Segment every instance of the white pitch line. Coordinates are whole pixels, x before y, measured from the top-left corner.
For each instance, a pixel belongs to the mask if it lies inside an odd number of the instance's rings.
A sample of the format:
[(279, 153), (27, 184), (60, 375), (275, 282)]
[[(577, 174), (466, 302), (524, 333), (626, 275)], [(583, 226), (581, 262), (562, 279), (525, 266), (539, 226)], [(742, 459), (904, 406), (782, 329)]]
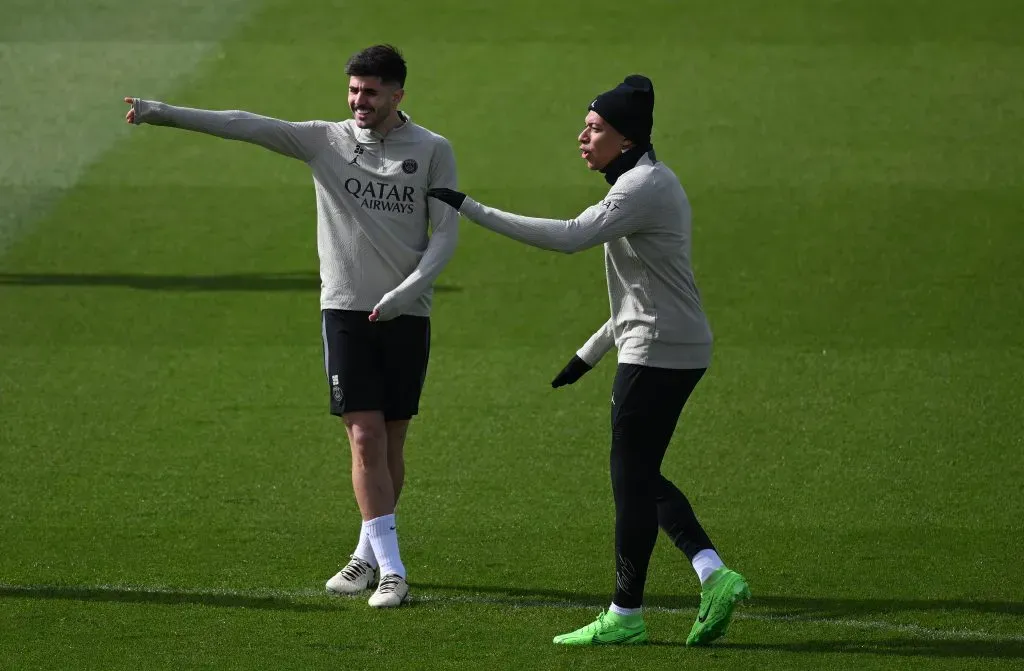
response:
[(771, 615), (749, 614), (740, 612), (735, 615), (735, 619), (778, 622), (794, 622), (820, 624), (848, 628), (898, 632), (929, 640), (952, 639), (1004, 642), (1024, 642), (1024, 635), (1010, 634), (997, 634), (989, 632), (959, 628), (955, 629), (946, 629), (927, 627), (915, 624), (904, 624), (880, 621), (809, 617), (796, 615)]
[[(325, 596), (324, 591), (317, 589), (287, 590), (240, 590), (181, 588), (164, 586), (114, 585), (20, 585), (0, 583), (0, 590), (33, 594), (49, 592), (72, 595), (76, 592), (104, 592), (196, 597), (230, 597), (242, 599), (281, 599), (285, 600), (319, 598)], [(790, 615), (748, 613), (741, 610), (734, 615), (735, 619), (778, 623), (791, 622), (824, 625), (842, 628), (896, 632), (927, 640), (955, 639), (1000, 642), (1024, 642), (1024, 635), (995, 633), (961, 628), (946, 629), (881, 621)], [(512, 597), (491, 597), (479, 595), (414, 594), (410, 600), (415, 602), (445, 604), (493, 605), (517, 608), (545, 608), (569, 610), (583, 610), (599, 608), (601, 606), (586, 602), (519, 599)], [(674, 614), (692, 615), (694, 608), (683, 609), (658, 606), (644, 607), (649, 611)], [(346, 597), (327, 597), (332, 600)]]
[[(1024, 642), (1024, 635), (1006, 634), (996, 634), (989, 632), (965, 629), (944, 629), (927, 627), (915, 624), (904, 624), (879, 621), (787, 615), (759, 614), (747, 613), (740, 611), (734, 614), (734, 619), (770, 622), (793, 622), (828, 625), (836, 627), (899, 632), (913, 635), (920, 638), (933, 640), (953, 638), (967, 640)], [(525, 601), (496, 598), (465, 596), (445, 596), (426, 595), (413, 597), (416, 601), (435, 602), (452, 602), (457, 603), (564, 609), (592, 609), (600, 606), (588, 603), (565, 601)], [(663, 613), (692, 615), (696, 609), (685, 609), (655, 606), (645, 606), (644, 610)]]

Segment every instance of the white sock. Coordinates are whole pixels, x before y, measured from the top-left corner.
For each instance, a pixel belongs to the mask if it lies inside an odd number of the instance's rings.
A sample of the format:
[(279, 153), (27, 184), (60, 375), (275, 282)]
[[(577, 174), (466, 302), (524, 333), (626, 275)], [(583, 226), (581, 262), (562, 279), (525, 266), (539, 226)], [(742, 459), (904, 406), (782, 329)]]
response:
[(626, 617), (640, 615), (642, 614), (642, 608), (624, 608), (619, 606), (613, 602), (609, 607), (609, 611), (618, 615)]
[(406, 578), (406, 570), (400, 558), (394, 513), (369, 520), (364, 523), (375, 557), (379, 563), (381, 575), (396, 574)]
[(725, 566), (715, 550), (709, 549), (705, 549), (697, 553), (694, 557), (691, 563), (699, 578), (703, 585), (716, 569)]
[(358, 558), (366, 562), (373, 568), (378, 568), (378, 563), (369, 537), (368, 526), (368, 522), (363, 521), (361, 526), (359, 540), (353, 555)]

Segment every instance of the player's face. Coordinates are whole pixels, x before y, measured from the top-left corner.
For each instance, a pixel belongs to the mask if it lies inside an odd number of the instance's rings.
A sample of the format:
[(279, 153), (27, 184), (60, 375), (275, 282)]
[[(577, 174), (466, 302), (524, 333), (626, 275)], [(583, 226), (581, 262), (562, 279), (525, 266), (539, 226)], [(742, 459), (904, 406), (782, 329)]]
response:
[(621, 154), (622, 150), (628, 146), (628, 141), (616, 130), (604, 121), (602, 117), (594, 111), (590, 111), (585, 118), (585, 127), (578, 137), (581, 155), (590, 170), (600, 170), (604, 168), (614, 159)]
[(348, 94), (348, 103), (357, 124), (360, 128), (376, 128), (384, 122), (397, 107), (405, 91), (394, 84), (384, 84), (379, 77), (364, 77), (352, 76), (349, 83)]

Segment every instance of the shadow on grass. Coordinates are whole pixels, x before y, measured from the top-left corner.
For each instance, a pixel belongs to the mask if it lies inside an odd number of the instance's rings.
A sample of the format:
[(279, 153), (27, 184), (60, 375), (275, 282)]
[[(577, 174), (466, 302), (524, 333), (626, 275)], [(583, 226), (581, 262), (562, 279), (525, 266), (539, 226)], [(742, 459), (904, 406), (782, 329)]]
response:
[(107, 586), (98, 587), (15, 585), (1, 585), (0, 598), (9, 598), (143, 604), (154, 605), (198, 605), (229, 608), (247, 608), (265, 610), (283, 610), (297, 612), (338, 611), (338, 602), (325, 599), (320, 603), (308, 602), (289, 595), (273, 596), (248, 595), (213, 591), (183, 591)]
[[(262, 292), (317, 291), (320, 287), (320, 277), (315, 273), (242, 273), (215, 275), (161, 275), (139, 274), (96, 274), (60, 273), (53, 274), (15, 273), (0, 273), (0, 285), (31, 287), (112, 287), (159, 291), (245, 291)], [(449, 285), (435, 285), (436, 292), (458, 292), (461, 288)]]
[[(712, 646), (713, 650), (760, 651), (771, 652), (865, 654), (930, 657), (1024, 658), (1024, 641), (1021, 637), (978, 634), (922, 628), (920, 634), (849, 640), (818, 640), (758, 643), (721, 641)], [(6, 598), (171, 605), (200, 605), (213, 607), (304, 612), (338, 612), (340, 605), (355, 599), (299, 594), (263, 595), (212, 591), (182, 591), (109, 586), (91, 587), (59, 586), (0, 585), (0, 599)], [(850, 616), (912, 611), (940, 612), (959, 611), (994, 614), (1024, 615), (1024, 604), (992, 601), (933, 600), (830, 599), (805, 597), (765, 596), (754, 599), (750, 604), (759, 614), (753, 619), (794, 617), (792, 624), (833, 619), (842, 627), (844, 617), (848, 623), (873, 624), (850, 620)], [(413, 607), (452, 603), (481, 604), (514, 607), (600, 608), (607, 604), (607, 596), (582, 594), (558, 590), (423, 583), (414, 583)], [(647, 598), (647, 605), (665, 608), (696, 610), (696, 599), (654, 595)], [(682, 641), (654, 641), (651, 645), (683, 647)], [(887, 628), (883, 622), (863, 629), (874, 629), (876, 635)], [(897, 623), (891, 623), (891, 630), (902, 628)], [(778, 625), (788, 626), (784, 619)], [(453, 593), (448, 598), (442, 592)]]

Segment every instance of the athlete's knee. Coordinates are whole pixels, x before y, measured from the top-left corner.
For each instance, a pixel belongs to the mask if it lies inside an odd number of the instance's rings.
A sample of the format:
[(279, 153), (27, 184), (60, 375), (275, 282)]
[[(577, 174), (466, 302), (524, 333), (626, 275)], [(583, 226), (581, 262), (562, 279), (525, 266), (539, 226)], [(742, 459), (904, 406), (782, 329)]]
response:
[(387, 435), (383, 419), (378, 413), (350, 413), (343, 418), (349, 435), (353, 461), (353, 465), (364, 470), (370, 470), (384, 466), (387, 462)]
[(676, 498), (682, 496), (682, 492), (675, 486), (673, 482), (669, 480), (659, 471), (652, 483), (652, 489), (658, 501)]

